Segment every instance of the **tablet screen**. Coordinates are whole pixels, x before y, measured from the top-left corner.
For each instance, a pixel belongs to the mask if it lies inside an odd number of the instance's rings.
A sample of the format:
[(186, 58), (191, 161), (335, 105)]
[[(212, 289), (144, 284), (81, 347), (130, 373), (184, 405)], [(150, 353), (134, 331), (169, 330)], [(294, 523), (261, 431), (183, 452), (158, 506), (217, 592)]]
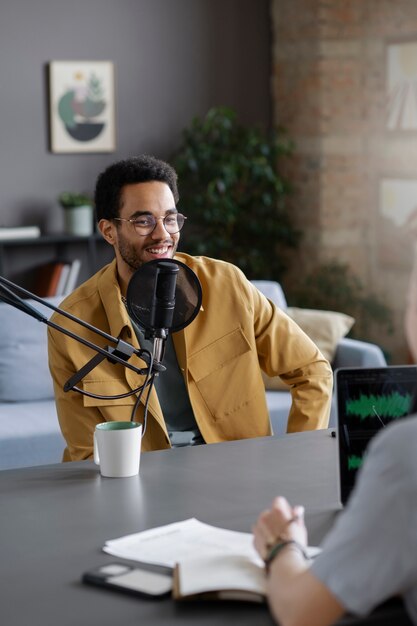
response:
[(410, 414), (413, 406), (417, 388), (417, 366), (393, 366), (382, 368), (343, 368), (336, 371), (337, 404), (338, 410), (338, 430), (340, 481), (341, 502), (346, 502), (355, 483), (356, 475), (364, 460), (368, 444), (375, 434), (392, 422)]

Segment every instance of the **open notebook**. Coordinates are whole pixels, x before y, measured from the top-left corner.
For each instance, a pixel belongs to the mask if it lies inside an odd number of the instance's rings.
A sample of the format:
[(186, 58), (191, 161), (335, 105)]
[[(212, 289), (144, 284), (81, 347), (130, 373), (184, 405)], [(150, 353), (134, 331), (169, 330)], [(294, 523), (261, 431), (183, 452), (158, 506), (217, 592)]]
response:
[(337, 398), (338, 441), (339, 451), (340, 493), (341, 503), (345, 504), (354, 486), (357, 473), (363, 462), (368, 444), (375, 434), (392, 422), (408, 415), (413, 411), (415, 398), (417, 397), (417, 366), (393, 366), (378, 368), (341, 368), (335, 371), (335, 379)]

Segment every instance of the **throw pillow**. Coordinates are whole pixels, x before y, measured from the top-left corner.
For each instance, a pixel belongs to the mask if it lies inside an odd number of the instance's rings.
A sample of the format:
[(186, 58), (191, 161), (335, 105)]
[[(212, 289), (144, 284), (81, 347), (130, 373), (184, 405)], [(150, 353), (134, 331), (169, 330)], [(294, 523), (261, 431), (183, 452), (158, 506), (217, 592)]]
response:
[[(354, 318), (346, 314), (332, 311), (305, 309), (294, 307), (288, 307), (286, 312), (314, 342), (328, 361), (332, 362), (334, 358), (338, 342), (342, 338), (349, 332), (355, 322)], [(279, 377), (270, 377), (262, 373), (266, 390), (288, 390), (289, 386), (284, 383)]]

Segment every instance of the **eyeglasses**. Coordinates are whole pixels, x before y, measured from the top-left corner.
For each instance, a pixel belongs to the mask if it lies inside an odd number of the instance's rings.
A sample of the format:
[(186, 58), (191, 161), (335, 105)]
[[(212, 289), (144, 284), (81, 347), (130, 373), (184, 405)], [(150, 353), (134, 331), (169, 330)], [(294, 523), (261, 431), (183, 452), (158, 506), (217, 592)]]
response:
[(186, 217), (180, 213), (174, 213), (166, 215), (165, 217), (156, 218), (152, 215), (144, 215), (140, 217), (130, 219), (122, 218), (113, 218), (114, 220), (128, 222), (132, 224), (136, 232), (139, 236), (145, 236), (151, 234), (155, 229), (159, 220), (162, 220), (165, 230), (170, 234), (174, 234), (180, 231), (184, 225)]

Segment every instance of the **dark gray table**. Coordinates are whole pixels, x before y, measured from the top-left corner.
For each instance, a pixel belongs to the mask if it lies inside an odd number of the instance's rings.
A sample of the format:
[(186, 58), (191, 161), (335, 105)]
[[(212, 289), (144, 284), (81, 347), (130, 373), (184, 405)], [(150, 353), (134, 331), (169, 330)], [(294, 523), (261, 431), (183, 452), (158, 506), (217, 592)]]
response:
[(337, 476), (337, 446), (329, 431), (317, 431), (276, 438), (255, 439), (142, 454), (140, 476), (120, 479), (102, 478), (96, 466), (90, 462), (62, 464), (0, 472), (0, 527), (1, 547), (0, 570), (0, 622), (2, 626), (113, 625), (216, 624), (273, 624), (267, 607), (242, 603), (176, 603), (171, 600), (143, 600), (83, 585), (80, 581), (82, 572), (115, 559), (101, 551), (106, 540), (160, 525), (193, 517), (212, 525), (249, 532), (258, 514), (278, 494), (286, 495), (292, 502), (305, 504), (307, 525), (310, 530), (310, 543), (317, 543), (331, 525), (338, 509)]

